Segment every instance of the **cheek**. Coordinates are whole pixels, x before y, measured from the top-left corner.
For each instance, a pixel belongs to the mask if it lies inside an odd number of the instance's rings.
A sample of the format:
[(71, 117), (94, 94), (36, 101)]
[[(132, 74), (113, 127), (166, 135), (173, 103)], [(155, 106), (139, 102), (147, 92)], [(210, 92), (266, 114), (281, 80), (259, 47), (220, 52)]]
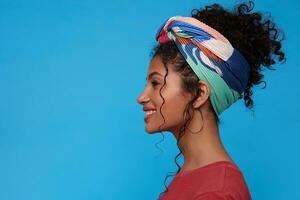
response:
[(160, 96), (160, 93), (158, 89), (154, 94), (152, 98), (152, 102), (154, 103), (155, 108), (159, 110), (159, 109), (163, 103), (164, 100), (166, 101), (166, 98), (163, 94), (164, 99)]
[[(180, 123), (184, 118), (184, 113), (187, 103), (188, 103), (187, 100), (181, 97), (180, 94), (176, 93), (175, 95), (172, 95), (167, 98), (165, 98), (165, 102), (163, 106), (162, 107), (162, 113), (167, 121), (176, 123)], [(161, 115), (160, 112), (159, 114)]]
[(167, 111), (166, 112), (168, 113), (170, 117), (179, 119), (183, 119), (183, 116), (186, 104), (183, 100), (178, 99), (174, 98), (175, 99), (170, 100), (168, 104), (167, 106), (166, 104), (167, 109), (166, 109)]

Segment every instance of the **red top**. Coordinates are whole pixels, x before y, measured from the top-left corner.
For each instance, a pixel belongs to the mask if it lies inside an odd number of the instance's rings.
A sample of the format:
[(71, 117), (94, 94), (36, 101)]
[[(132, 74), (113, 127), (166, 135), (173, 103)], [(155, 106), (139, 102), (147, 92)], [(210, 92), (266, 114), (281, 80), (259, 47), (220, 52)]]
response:
[(218, 161), (193, 170), (181, 171), (177, 174), (175, 176), (171, 182), (168, 187), (168, 192), (162, 194), (159, 200), (251, 200), (251, 196), (244, 178), (242, 173), (238, 167), (233, 163), (229, 161)]

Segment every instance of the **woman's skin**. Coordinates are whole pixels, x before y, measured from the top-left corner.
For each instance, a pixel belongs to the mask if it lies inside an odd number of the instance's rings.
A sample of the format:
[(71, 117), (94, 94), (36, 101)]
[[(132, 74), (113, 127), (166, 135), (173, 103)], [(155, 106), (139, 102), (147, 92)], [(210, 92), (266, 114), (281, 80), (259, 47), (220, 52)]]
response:
[[(145, 131), (149, 133), (153, 133), (161, 131), (170, 131), (178, 139), (179, 129), (183, 125), (184, 121), (183, 115), (186, 104), (191, 100), (191, 95), (183, 91), (179, 74), (173, 71), (171, 66), (168, 64), (168, 74), (166, 80), (166, 84), (161, 92), (165, 100), (164, 106), (162, 106), (163, 100), (160, 95), (160, 89), (163, 85), (166, 72), (164, 65), (160, 57), (156, 56), (151, 61), (146, 78), (147, 84), (144, 90), (137, 100), (144, 108), (157, 111), (149, 119), (146, 123)], [(184, 158), (184, 163), (181, 168), (181, 171), (193, 170), (214, 162), (221, 161), (229, 161), (233, 162), (224, 147), (219, 136), (219, 131), (215, 120), (213, 114), (209, 109), (210, 103), (209, 99), (210, 91), (209, 85), (203, 81), (199, 81), (199, 86), (204, 92), (199, 95), (193, 106), (195, 112), (189, 125), (181, 139), (179, 145)], [(159, 110), (162, 105), (161, 113), (162, 112), (166, 122), (159, 131), (159, 126), (165, 122)], [(201, 129), (202, 125), (204, 125), (202, 130), (198, 133), (193, 134), (189, 130), (196, 132)], [(204, 121), (202, 121), (199, 110), (201, 109)]]

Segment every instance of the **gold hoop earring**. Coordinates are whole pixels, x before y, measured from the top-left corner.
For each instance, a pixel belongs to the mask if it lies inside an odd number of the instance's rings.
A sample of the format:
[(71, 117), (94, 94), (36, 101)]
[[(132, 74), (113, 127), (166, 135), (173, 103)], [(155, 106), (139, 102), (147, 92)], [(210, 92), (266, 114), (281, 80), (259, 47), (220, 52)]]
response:
[(199, 109), (200, 114), (201, 116), (202, 122), (202, 126), (200, 130), (196, 132), (191, 131), (187, 126), (187, 130), (191, 132), (192, 134), (196, 134), (202, 131), (204, 125), (204, 121), (203, 116), (201, 109)]

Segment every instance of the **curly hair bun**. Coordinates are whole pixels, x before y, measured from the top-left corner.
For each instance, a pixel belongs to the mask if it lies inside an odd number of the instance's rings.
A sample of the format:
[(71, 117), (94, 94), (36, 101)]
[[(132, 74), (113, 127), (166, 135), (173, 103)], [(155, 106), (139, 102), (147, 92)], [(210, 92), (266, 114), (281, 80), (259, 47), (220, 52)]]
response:
[[(193, 9), (191, 15), (195, 18), (203, 22), (212, 27), (224, 35), (230, 42), (233, 46), (241, 52), (251, 66), (251, 70), (250, 77), (243, 96), (246, 107), (251, 108), (253, 107), (253, 101), (251, 98), (253, 85), (257, 85), (263, 82), (265, 84), (264, 89), (266, 86), (266, 82), (261, 79), (265, 76), (261, 73), (263, 66), (271, 70), (276, 70), (272, 67), (276, 62), (276, 57), (279, 62), (283, 62), (286, 60), (285, 55), (281, 50), (281, 42), (284, 38), (284, 34), (280, 29), (276, 27), (274, 22), (271, 20), (270, 16), (266, 16), (259, 12), (251, 12), (254, 7), (254, 1), (249, 1), (245, 3), (237, 4), (232, 11), (228, 11), (218, 4), (213, 4), (201, 9)], [(281, 33), (283, 37), (280, 37)]]

